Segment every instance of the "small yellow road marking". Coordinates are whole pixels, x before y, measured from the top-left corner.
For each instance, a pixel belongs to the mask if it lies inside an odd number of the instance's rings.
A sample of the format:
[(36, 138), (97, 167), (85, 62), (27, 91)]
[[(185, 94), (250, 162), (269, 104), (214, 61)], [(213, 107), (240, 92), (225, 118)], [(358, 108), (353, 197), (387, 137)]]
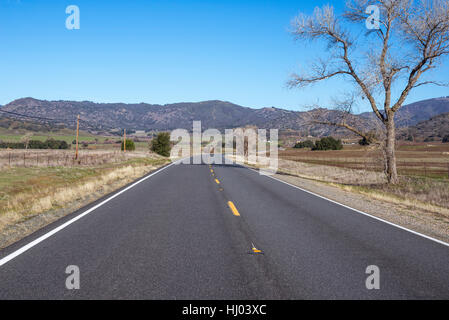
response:
[(252, 251), (255, 253), (262, 253), (262, 251), (256, 248), (252, 242)]
[(213, 173), (214, 172), (213, 169), (210, 169), (210, 172)]
[(234, 202), (228, 201), (228, 205), (232, 212), (235, 216), (240, 216), (240, 214), (237, 209), (233, 203)]
[(220, 184), (220, 181), (217, 179), (215, 179), (215, 182), (218, 184)]

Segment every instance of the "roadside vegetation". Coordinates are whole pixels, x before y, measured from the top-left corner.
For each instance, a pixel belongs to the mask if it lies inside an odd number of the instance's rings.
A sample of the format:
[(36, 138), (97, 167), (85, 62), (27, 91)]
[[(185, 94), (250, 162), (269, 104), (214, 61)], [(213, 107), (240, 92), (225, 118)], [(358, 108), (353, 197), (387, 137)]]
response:
[(384, 201), (404, 204), (408, 206), (439, 213), (449, 213), (449, 144), (435, 143), (431, 144), (423, 143), (402, 142), (397, 148), (396, 152), (399, 176), (397, 184), (388, 184), (380, 150), (356, 144), (350, 145), (345, 145), (343, 149), (338, 151), (312, 151), (308, 149), (290, 148), (279, 152), (279, 171), (282, 173), (331, 184), (352, 192), (360, 193)]
[(80, 131), (78, 159), (75, 159), (75, 131), (66, 129), (48, 130), (37, 123), (35, 127), (19, 122), (17, 124), (8, 122), (4, 125), (17, 125), (16, 129), (0, 128), (0, 248), (77, 209), (169, 162), (169, 159), (148, 151), (148, 140), (130, 136), (126, 141), (126, 154), (123, 150), (123, 139), (119, 136), (102, 136)]
[(44, 141), (36, 140), (29, 140), (22, 142), (0, 142), (0, 148), (7, 149), (69, 149), (70, 147), (66, 141), (62, 140), (55, 140), (50, 138)]
[(42, 213), (70, 206), (74, 202), (82, 202), (86, 204), (107, 193), (112, 191), (165, 164), (169, 161), (157, 155), (145, 153), (127, 157), (122, 161), (115, 163), (108, 163), (93, 165), (76, 166), (28, 167), (10, 167), (1, 169), (0, 182), (0, 233), (8, 226), (31, 218)]
[[(126, 151), (134, 151), (136, 149), (134, 141), (130, 139), (126, 139)], [(122, 140), (121, 147), (122, 152), (125, 148), (125, 144)]]
[(299, 142), (295, 144), (294, 148), (308, 148), (312, 150), (312, 151), (319, 150), (323, 151), (324, 150), (339, 150), (343, 149), (343, 146), (341, 140), (338, 140), (332, 137), (325, 137), (323, 138), (318, 140), (314, 142), (310, 140), (307, 140), (303, 142)]
[(168, 132), (161, 132), (151, 141), (150, 148), (151, 150), (156, 153), (160, 155), (165, 157), (169, 157), (170, 155), (171, 148), (170, 135)]

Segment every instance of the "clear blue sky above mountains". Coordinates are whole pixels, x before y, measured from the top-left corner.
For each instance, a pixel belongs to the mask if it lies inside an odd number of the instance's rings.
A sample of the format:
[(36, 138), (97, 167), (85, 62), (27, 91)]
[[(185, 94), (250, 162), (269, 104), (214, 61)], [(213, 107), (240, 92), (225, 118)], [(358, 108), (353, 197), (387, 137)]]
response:
[[(319, 101), (326, 107), (332, 96), (345, 91), (350, 85), (340, 80), (332, 81), (303, 90), (289, 90), (285, 84), (290, 74), (316, 57), (316, 47), (295, 43), (288, 31), (290, 20), (300, 12), (311, 13), (315, 6), (325, 4), (330, 1), (264, 1), (260, 0), (158, 1), (110, 1), (0, 0), (0, 105), (15, 99), (28, 96), (51, 100), (89, 100), (97, 102), (144, 102), (161, 104), (185, 101), (197, 101), (219, 99), (254, 108), (273, 106), (300, 111), (301, 106)], [(437, 87), (422, 87), (411, 95), (407, 102), (448, 95), (449, 89)], [(81, 30), (66, 30), (65, 25), (66, 16), (65, 8), (72, 3), (80, 7)], [(449, 68), (446, 64), (436, 76), (443, 80), (449, 73)], [(343, 1), (330, 2), (338, 11), (343, 9)], [(369, 108), (361, 106), (360, 112)]]

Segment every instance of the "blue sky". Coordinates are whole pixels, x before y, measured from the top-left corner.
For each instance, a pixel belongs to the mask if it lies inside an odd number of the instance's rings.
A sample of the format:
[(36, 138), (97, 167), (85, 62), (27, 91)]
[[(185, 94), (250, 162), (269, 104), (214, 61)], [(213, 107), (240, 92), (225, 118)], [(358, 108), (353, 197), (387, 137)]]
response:
[[(97, 102), (142, 102), (163, 104), (183, 101), (224, 100), (254, 108), (273, 106), (300, 111), (304, 105), (318, 102), (326, 106), (334, 95), (345, 92), (351, 85), (341, 80), (334, 80), (303, 90), (288, 90), (285, 84), (291, 73), (308, 64), (318, 55), (316, 47), (295, 42), (288, 32), (290, 20), (300, 12), (311, 13), (315, 7), (329, 2), (325, 1), (240, 0), (178, 1), (169, 0), (125, 1), (39, 0), (0, 0), (0, 104), (5, 104), (15, 99), (28, 96), (51, 100), (89, 100)], [(409, 97), (408, 102), (435, 97), (449, 95), (448, 88), (421, 87)], [(74, 4), (80, 8), (80, 30), (67, 30), (65, 7)], [(443, 79), (449, 74), (447, 62), (436, 76)], [(341, 11), (342, 1), (333, 1), (334, 8)], [(368, 107), (362, 105), (358, 111), (366, 111)]]

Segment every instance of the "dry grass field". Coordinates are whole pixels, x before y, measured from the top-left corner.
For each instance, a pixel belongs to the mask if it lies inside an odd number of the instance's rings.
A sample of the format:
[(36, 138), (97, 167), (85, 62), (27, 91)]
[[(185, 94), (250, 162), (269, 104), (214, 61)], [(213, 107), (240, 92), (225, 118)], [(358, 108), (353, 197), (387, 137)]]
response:
[[(148, 152), (131, 152), (125, 153), (105, 150), (101, 151), (81, 151), (79, 161), (73, 161), (73, 151), (55, 150), (2, 150), (0, 154), (0, 233), (7, 226), (23, 221), (47, 211), (65, 207), (88, 196), (95, 194), (101, 195), (132, 181), (154, 169), (163, 165), (170, 160)], [(9, 164), (11, 153), (14, 160)]]
[(0, 169), (14, 167), (54, 167), (59, 166), (66, 167), (99, 165), (111, 163), (119, 163), (130, 159), (146, 157), (149, 152), (130, 152), (124, 153), (119, 150), (107, 149), (80, 150), (78, 159), (75, 161), (75, 150), (70, 150), (30, 149), (26, 150), (22, 149), (9, 150), (5, 149), (0, 149)]
[[(437, 143), (406, 143), (402, 142), (397, 149), (397, 158), (398, 172), (400, 175), (428, 177), (433, 178), (449, 179), (449, 144)], [(301, 149), (289, 148), (278, 153), (281, 159), (296, 161), (313, 164), (319, 164), (337, 167), (355, 169), (362, 169), (368, 171), (383, 171), (382, 152), (358, 145), (345, 145), (343, 150), (335, 151), (311, 151), (308, 149)]]
[(380, 151), (364, 148), (358, 145), (345, 145), (343, 150), (335, 151), (313, 151), (302, 149), (287, 149), (279, 152), (279, 171), (288, 174), (333, 184), (350, 191), (361, 193), (382, 200), (410, 205), (410, 206), (435, 212), (446, 212), (449, 207), (449, 144), (435, 143), (403, 143), (398, 146), (397, 151), (398, 170), (400, 175), (400, 183), (396, 185), (388, 185), (382, 170), (382, 155)]

